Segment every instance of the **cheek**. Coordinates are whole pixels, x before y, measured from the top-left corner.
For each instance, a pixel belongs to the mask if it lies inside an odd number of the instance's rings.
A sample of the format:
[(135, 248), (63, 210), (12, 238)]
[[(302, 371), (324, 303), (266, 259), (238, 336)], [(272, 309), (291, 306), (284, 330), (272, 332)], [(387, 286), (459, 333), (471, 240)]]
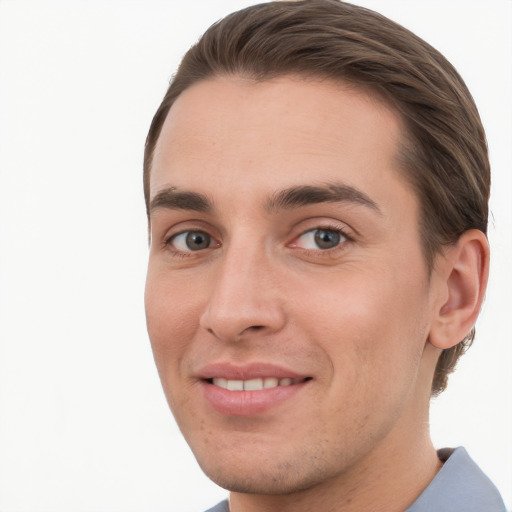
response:
[(145, 298), (145, 304), (147, 328), (156, 364), (162, 379), (170, 377), (168, 370), (172, 367), (178, 367), (197, 329), (198, 321), (198, 307), (194, 300), (194, 294), (161, 272), (154, 271), (150, 268), (146, 281)]
[[(189, 383), (185, 375), (184, 361), (192, 348), (192, 341), (197, 332), (199, 316), (196, 295), (190, 291), (190, 287), (180, 285), (163, 272), (156, 272), (150, 267), (146, 281), (145, 302), (147, 328), (156, 365), (167, 401), (178, 423), (182, 422), (180, 417), (182, 412), (188, 410), (186, 405)], [(194, 411), (188, 411), (192, 416)]]
[[(358, 272), (354, 267), (345, 275), (333, 276), (329, 286), (323, 286), (323, 292), (317, 301), (305, 300), (306, 310), (301, 317), (307, 322), (311, 334), (327, 353), (335, 370), (334, 375), (346, 381), (348, 377), (360, 385), (394, 386), (397, 381), (408, 379), (419, 363), (428, 332), (427, 311), (427, 285), (413, 275), (402, 272), (390, 272), (391, 266), (386, 264), (386, 273), (377, 268), (371, 273)], [(403, 371), (404, 376), (397, 374)]]

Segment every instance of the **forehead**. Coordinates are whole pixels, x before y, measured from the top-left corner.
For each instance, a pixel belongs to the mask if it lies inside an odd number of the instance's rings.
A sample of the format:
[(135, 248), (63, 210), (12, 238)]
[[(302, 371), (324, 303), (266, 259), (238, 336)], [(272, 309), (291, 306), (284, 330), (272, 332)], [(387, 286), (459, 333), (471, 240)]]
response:
[(236, 77), (220, 77), (197, 83), (182, 93), (170, 109), (155, 149), (151, 174), (150, 197), (168, 186), (199, 189), (206, 194), (220, 194), (236, 183), (252, 195), (269, 195), (273, 191), (306, 183), (343, 182), (350, 186), (378, 189), (378, 181), (407, 186), (397, 170), (398, 146), (402, 132), (402, 124), (398, 115), (374, 96), (344, 83), (287, 76), (262, 82)]

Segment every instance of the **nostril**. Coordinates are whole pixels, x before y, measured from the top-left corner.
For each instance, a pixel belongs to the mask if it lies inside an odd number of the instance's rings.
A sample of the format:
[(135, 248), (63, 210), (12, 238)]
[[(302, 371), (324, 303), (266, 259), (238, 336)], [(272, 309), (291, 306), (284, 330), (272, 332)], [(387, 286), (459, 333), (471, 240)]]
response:
[(266, 327), (263, 325), (253, 325), (255, 326), (251, 326), (244, 330), (244, 332), (257, 332), (262, 330)]
[(265, 329), (265, 325), (253, 325), (243, 329), (243, 331), (236, 335), (235, 341), (240, 341), (245, 338), (245, 335), (249, 335), (249, 337), (259, 331)]

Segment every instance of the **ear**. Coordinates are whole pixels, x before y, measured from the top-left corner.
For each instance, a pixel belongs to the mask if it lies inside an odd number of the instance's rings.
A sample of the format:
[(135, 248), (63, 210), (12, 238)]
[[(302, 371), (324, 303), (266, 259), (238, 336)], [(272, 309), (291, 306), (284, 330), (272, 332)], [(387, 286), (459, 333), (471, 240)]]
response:
[(486, 236), (480, 230), (469, 230), (463, 234), (455, 244), (438, 255), (435, 268), (436, 278), (437, 301), (435, 305), (433, 321), (429, 335), (429, 340), (432, 345), (440, 349), (447, 349), (453, 347), (464, 339), (476, 322), (483, 300), (487, 284), (489, 268), (489, 246)]

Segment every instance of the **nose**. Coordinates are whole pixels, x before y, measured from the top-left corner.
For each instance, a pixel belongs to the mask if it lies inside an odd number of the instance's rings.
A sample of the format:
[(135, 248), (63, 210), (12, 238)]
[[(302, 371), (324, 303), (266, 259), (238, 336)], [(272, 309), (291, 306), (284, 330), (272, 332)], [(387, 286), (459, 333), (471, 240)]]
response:
[(276, 277), (276, 269), (268, 256), (258, 249), (254, 250), (233, 247), (225, 251), (225, 255), (214, 264), (212, 286), (206, 307), (200, 318), (200, 326), (220, 340), (226, 342), (238, 342), (255, 334), (264, 335), (279, 331), (285, 323), (285, 314), (281, 300), (280, 291)]

